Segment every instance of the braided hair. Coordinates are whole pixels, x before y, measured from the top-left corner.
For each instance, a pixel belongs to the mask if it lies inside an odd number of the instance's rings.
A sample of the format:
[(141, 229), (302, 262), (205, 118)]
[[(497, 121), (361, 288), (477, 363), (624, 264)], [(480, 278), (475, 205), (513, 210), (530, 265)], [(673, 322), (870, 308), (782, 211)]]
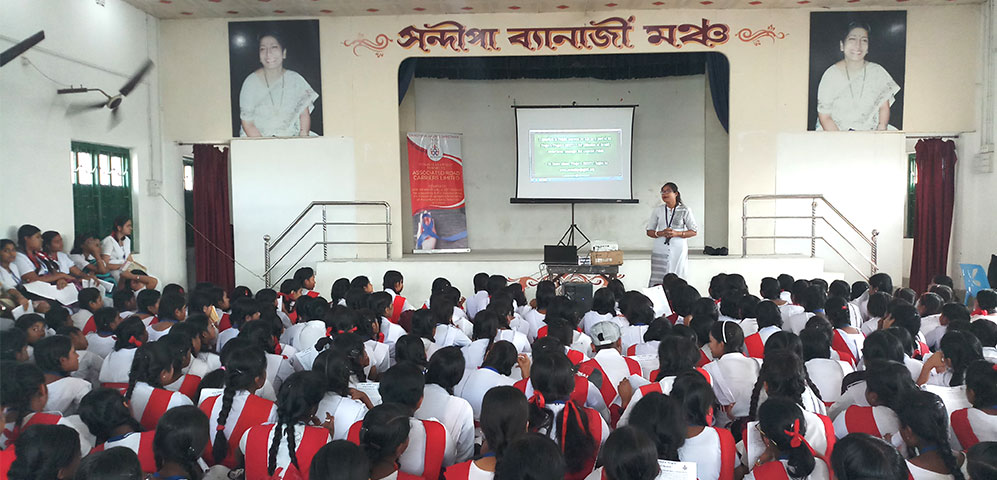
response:
[[(277, 409), (278, 419), (273, 431), (273, 438), (268, 452), (267, 471), (268, 475), (273, 475), (276, 469), (277, 457), (281, 436), (285, 437), (291, 462), (298, 470), (303, 471), (297, 460), (294, 430), (296, 424), (308, 421), (325, 394), (324, 380), (319, 372), (307, 371), (301, 371), (291, 375), (283, 382), (277, 396)], [(286, 429), (281, 433), (282, 425)]]
[(400, 404), (392, 403), (384, 403), (369, 410), (363, 419), (359, 434), (359, 444), (370, 461), (372, 465), (391, 458), (400, 446), (407, 441), (410, 428), (410, 409)]
[(209, 440), (209, 424), (207, 416), (196, 406), (181, 406), (167, 410), (159, 420), (153, 442), (153, 452), (157, 469), (162, 469), (167, 462), (175, 463), (183, 469), (188, 479), (193, 480), (202, 480), (203, 472), (198, 461), (207, 445)]
[(939, 343), (939, 346), (945, 358), (951, 362), (952, 377), (949, 386), (959, 386), (964, 383), (965, 375), (968, 366), (975, 361), (983, 359), (981, 343), (972, 333), (968, 332), (951, 330), (945, 333)]
[(115, 336), (114, 351), (137, 348), (148, 340), (148, 334), (144, 322), (137, 316), (133, 315), (122, 321), (117, 327), (114, 332)]
[[(536, 394), (530, 403), (529, 427), (530, 431), (553, 432), (556, 428), (558, 435), (558, 443), (564, 456), (568, 472), (577, 472), (584, 468), (586, 461), (595, 454), (597, 446), (592, 436), (588, 417), (570, 397), (575, 385), (575, 374), (571, 362), (564, 356), (546, 355), (538, 358), (531, 369), (531, 380)], [(545, 404), (554, 402), (564, 402), (564, 408), (556, 414)]]
[(8, 473), (10, 479), (48, 479), (59, 478), (61, 472), (69, 468), (80, 456), (80, 439), (76, 431), (64, 425), (42, 425), (29, 426), (21, 433), (13, 445), (16, 449), (16, 458), (10, 466)]
[(171, 350), (165, 343), (153, 342), (144, 344), (136, 350), (129, 375), (129, 383), (124, 398), (130, 401), (137, 382), (143, 382), (155, 387), (164, 387), (160, 376), (165, 372), (171, 372), (171, 377), (180, 372), (182, 359)]
[(767, 385), (766, 393), (771, 397), (779, 396), (790, 399), (802, 407), (802, 395), (805, 391), (807, 386), (804, 362), (794, 353), (783, 350), (778, 350), (766, 356), (766, 360), (762, 365), (752, 392), (749, 410), (749, 417), (755, 418), (758, 411), (758, 403), (761, 390), (763, 385)]
[(96, 438), (96, 443), (101, 444), (106, 442), (116, 427), (127, 426), (136, 432), (141, 430), (140, 424), (133, 417), (122, 395), (118, 390), (110, 388), (99, 388), (85, 395), (79, 403), (79, 415), (82, 421)]
[(501, 458), (507, 446), (515, 440), (525, 434), (529, 415), (529, 407), (525, 397), (519, 390), (511, 386), (498, 386), (488, 390), (483, 397), (480, 422), (480, 427), (489, 450), (495, 454), (497, 458)]
[(250, 390), (256, 387), (257, 379), (265, 376), (267, 362), (264, 352), (258, 348), (251, 346), (248, 346), (231, 351), (224, 366), (226, 374), (224, 391), (222, 395), (222, 405), (217, 418), (218, 427), (212, 446), (212, 454), (216, 463), (220, 463), (227, 457), (229, 446), (224, 430), (232, 405), (235, 393), (240, 390)]
[(350, 396), (350, 378), (353, 372), (352, 368), (352, 364), (350, 360), (339, 354), (327, 350), (318, 355), (312, 365), (312, 371), (318, 372), (324, 376), (326, 391), (345, 398)]
[[(802, 410), (793, 399), (781, 397), (772, 397), (759, 408), (759, 428), (768, 439), (784, 454), (788, 454), (788, 466), (787, 473), (793, 478), (805, 478), (812, 473), (815, 467), (815, 459), (804, 437), (807, 429), (806, 420)], [(770, 359), (766, 358), (766, 364)]]
[(897, 413), (902, 427), (909, 429), (913, 435), (917, 437), (917, 447), (912, 447), (908, 441), (908, 458), (913, 458), (923, 453), (920, 449), (932, 446), (936, 448), (949, 474), (957, 480), (965, 480), (949, 443), (949, 436), (948, 415), (942, 400), (934, 393), (918, 390), (906, 396)]
[(498, 315), (491, 311), (483, 310), (476, 315), (473, 322), (472, 337), (473, 341), (484, 339), (488, 339), (488, 344), (486, 348), (486, 352), (490, 350), (498, 333), (499, 323)]

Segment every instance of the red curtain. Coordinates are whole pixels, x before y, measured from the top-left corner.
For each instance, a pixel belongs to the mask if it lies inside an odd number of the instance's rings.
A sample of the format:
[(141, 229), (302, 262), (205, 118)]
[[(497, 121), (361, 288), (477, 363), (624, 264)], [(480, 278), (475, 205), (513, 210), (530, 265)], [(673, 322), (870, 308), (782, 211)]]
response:
[(947, 263), (953, 213), (955, 181), (955, 164), (957, 160), (954, 141), (937, 139), (924, 139), (918, 141), (915, 147), (917, 171), (916, 198), (916, 227), (910, 276), (910, 287), (919, 292), (925, 291), (932, 276), (947, 273)]
[(198, 282), (211, 282), (230, 291), (235, 287), (234, 261), (234, 248), (229, 197), (229, 190), (228, 148), (219, 149), (211, 145), (194, 145), (193, 223), (195, 230), (195, 254), (196, 276)]

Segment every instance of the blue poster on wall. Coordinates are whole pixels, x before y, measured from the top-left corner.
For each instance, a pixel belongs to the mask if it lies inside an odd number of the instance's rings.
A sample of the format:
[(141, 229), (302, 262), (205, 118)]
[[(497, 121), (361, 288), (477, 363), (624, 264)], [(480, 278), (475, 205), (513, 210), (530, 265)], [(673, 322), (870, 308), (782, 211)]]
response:
[(965, 302), (967, 305), (971, 305), (970, 300), (975, 297), (977, 293), (981, 290), (990, 288), (985, 269), (981, 265), (973, 264), (960, 264), (960, 267), (967, 292)]

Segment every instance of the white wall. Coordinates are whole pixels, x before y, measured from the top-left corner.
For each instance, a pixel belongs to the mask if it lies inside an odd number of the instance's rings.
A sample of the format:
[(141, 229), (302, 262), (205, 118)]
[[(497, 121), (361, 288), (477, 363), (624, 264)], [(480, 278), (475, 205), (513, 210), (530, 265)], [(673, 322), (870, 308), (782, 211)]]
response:
[[(904, 205), (906, 197), (906, 169), (905, 136), (899, 133), (829, 132), (794, 133), (779, 134), (776, 176), (776, 194), (821, 194), (865, 235), (871, 238), (872, 229), (878, 230), (878, 268), (898, 281), (903, 277), (903, 243)], [(871, 258), (871, 248), (829, 209), (819, 202), (816, 215), (825, 217), (856, 249), (848, 246), (842, 238), (822, 222), (818, 222), (817, 235), (824, 237), (865, 275), (870, 275), (869, 265), (855, 251)], [(824, 244), (818, 242), (817, 255), (825, 260), (825, 271), (842, 273), (850, 282), (862, 278)], [(811, 215), (811, 202), (807, 200), (780, 200), (775, 208), (779, 215)], [(781, 221), (775, 230), (777, 235), (810, 235), (810, 220)], [(781, 240), (776, 243), (776, 253), (810, 253), (810, 241)], [(757, 214), (757, 206), (748, 213)]]
[[(651, 208), (660, 203), (659, 189), (664, 182), (673, 181), (679, 185), (684, 201), (695, 213), (702, 227), (705, 216), (704, 197), (704, 75), (641, 80), (609, 81), (590, 79), (474, 81), (417, 78), (411, 90), (415, 95), (415, 131), (463, 133), (464, 180), (467, 203), (469, 245), (472, 250), (540, 250), (542, 245), (556, 243), (570, 224), (570, 205), (511, 205), (508, 199), (515, 196), (516, 146), (515, 119), (511, 105), (620, 104), (638, 104), (635, 119), (633, 155), (633, 191), (640, 204), (580, 204), (576, 206), (576, 223), (589, 238), (616, 241), (624, 250), (650, 250), (650, 242), (643, 233)], [(404, 231), (412, 232), (409, 208), (398, 213), (407, 220)], [(691, 241), (691, 248), (703, 248), (703, 227), (699, 236)], [(405, 250), (411, 250), (412, 235), (405, 235)], [(407, 162), (403, 155), (402, 174), (407, 176)]]
[[(231, 141), (230, 157), (232, 217), (235, 257), (241, 265), (236, 265), (236, 283), (254, 289), (263, 288), (264, 256), (263, 235), (269, 235), (275, 243), (280, 233), (313, 201), (356, 201), (356, 177), (352, 158), (353, 144), (351, 139), (328, 136), (285, 140), (249, 139)], [(308, 228), (321, 220), (321, 208), (313, 211), (277, 245), (273, 257), (274, 264), (286, 252), (288, 258), (274, 269), (273, 284), (279, 284), (278, 280), (308, 249), (313, 243), (322, 239), (321, 227)], [(328, 207), (327, 221), (351, 222), (356, 220), (383, 221), (383, 210), (365, 208), (360, 214), (352, 208)], [(328, 241), (351, 241), (361, 237), (352, 227), (330, 227)], [(303, 265), (312, 265), (323, 258), (321, 246), (317, 246), (304, 258)], [(356, 249), (331, 248), (330, 258), (356, 257)], [(379, 238), (384, 239), (383, 228), (378, 230)], [(382, 247), (373, 250), (385, 255)], [(295, 243), (303, 237), (301, 243), (294, 247)]]
[(5, 0), (0, 18), (0, 51), (42, 29), (47, 38), (24, 55), (38, 70), (18, 58), (0, 71), (0, 160), (5, 181), (0, 189), (0, 236), (14, 238), (17, 227), (24, 222), (61, 232), (68, 246), (74, 239), (73, 203), (69, 161), (70, 143), (75, 140), (131, 148), (133, 204), (140, 253), (135, 257), (165, 282), (183, 282), (185, 275), (183, 256), (183, 220), (161, 198), (148, 196), (147, 180), (163, 181), (163, 194), (183, 212), (182, 173), (179, 158), (162, 158), (158, 70), (153, 70), (120, 107), (124, 122), (111, 131), (107, 109), (69, 117), (64, 114), (71, 103), (100, 101), (99, 93), (58, 96), (55, 91), (63, 86), (46, 79), (39, 70), (60, 83), (102, 88), (115, 93), (148, 57), (158, 62), (158, 21), (122, 1), (108, 0), (103, 7), (91, 1), (29, 0)]

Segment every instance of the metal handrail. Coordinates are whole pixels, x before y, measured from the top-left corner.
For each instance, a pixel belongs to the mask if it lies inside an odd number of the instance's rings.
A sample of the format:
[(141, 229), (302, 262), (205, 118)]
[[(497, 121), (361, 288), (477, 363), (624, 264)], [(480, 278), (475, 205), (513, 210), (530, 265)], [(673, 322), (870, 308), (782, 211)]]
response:
[[(323, 259), (328, 261), (328, 245), (385, 245), (387, 259), (391, 259), (391, 224), (390, 205), (384, 201), (313, 201), (271, 242), (271, 235), (264, 235), (264, 281), (267, 287), (271, 287), (275, 282), (271, 282), (271, 274), (274, 270), (305, 238), (317, 226), (322, 226), (322, 241), (313, 242), (283, 275), (277, 278), (277, 282), (283, 279), (293, 269), (318, 245), (323, 245)], [(385, 214), (385, 222), (331, 222), (327, 220), (327, 207), (360, 207), (363, 206), (379, 206), (384, 208)], [(385, 241), (328, 241), (328, 230), (329, 226), (385, 226)], [(305, 231), (300, 234), (294, 242), (275, 262), (271, 262), (271, 254), (276, 248), (315, 207), (321, 207), (321, 221), (312, 223)]]
[[(844, 261), (861, 276), (867, 280), (867, 276), (863, 273), (823, 236), (817, 236), (816, 229), (817, 220), (821, 220), (829, 227), (871, 267), (871, 274), (875, 274), (878, 270), (878, 239), (879, 231), (874, 229), (870, 238), (864, 234), (832, 204), (821, 194), (766, 194), (762, 195), (746, 195), (742, 202), (742, 257), (747, 256), (747, 244), (749, 239), (811, 239), (811, 258), (816, 257), (816, 243), (819, 239), (830, 248)], [(748, 236), (747, 231), (747, 221), (759, 219), (778, 220), (782, 219), (799, 220), (807, 219), (811, 220), (811, 234), (807, 236)], [(782, 200), (784, 199), (804, 199), (811, 200), (811, 215), (807, 216), (797, 215), (777, 215), (749, 216), (747, 212), (748, 202), (754, 200)], [(871, 247), (871, 258), (866, 256), (825, 217), (816, 215), (818, 200), (822, 202), (859, 236), (863, 240)]]

